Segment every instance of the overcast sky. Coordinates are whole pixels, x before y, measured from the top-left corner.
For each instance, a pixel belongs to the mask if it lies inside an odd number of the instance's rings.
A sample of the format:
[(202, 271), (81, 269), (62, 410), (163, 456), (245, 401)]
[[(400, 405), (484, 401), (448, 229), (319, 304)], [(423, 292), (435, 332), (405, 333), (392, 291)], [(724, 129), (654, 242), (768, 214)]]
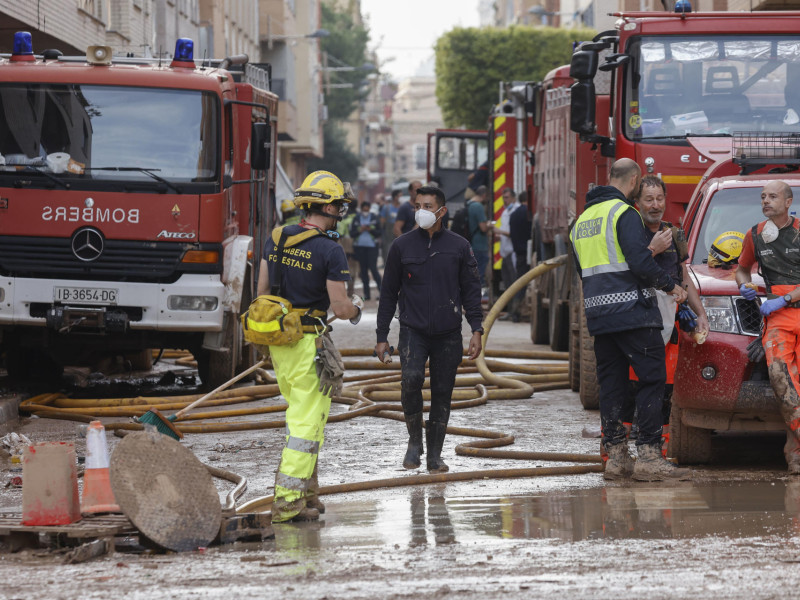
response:
[(396, 79), (414, 75), (421, 64), (433, 56), (433, 46), (440, 35), (457, 26), (468, 27), (479, 25), (478, 0), (400, 0), (396, 2), (385, 0), (361, 0), (362, 13), (367, 20), (371, 34), (370, 48), (378, 47), (378, 55), (382, 65), (381, 71), (390, 73)]

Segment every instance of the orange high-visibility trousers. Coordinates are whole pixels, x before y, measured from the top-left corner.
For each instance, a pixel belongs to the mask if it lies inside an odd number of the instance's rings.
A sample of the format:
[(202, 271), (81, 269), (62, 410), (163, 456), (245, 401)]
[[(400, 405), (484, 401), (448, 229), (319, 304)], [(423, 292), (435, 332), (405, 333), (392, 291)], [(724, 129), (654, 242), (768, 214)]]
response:
[[(780, 411), (787, 425), (796, 436), (800, 437), (800, 374), (798, 370), (798, 361), (800, 357), (800, 308), (788, 307), (777, 311), (765, 318), (766, 326), (763, 341), (771, 384), (779, 403)], [(788, 293), (796, 286), (774, 286), (772, 292), (778, 295)]]

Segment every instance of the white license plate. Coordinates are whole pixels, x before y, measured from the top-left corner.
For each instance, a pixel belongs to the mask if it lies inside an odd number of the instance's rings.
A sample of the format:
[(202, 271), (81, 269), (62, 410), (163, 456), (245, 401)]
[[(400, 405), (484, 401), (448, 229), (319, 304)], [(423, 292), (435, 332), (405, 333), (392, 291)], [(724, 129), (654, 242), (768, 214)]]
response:
[(117, 289), (82, 287), (56, 287), (54, 290), (54, 301), (68, 303), (99, 304), (110, 304), (114, 305), (117, 303), (118, 293)]

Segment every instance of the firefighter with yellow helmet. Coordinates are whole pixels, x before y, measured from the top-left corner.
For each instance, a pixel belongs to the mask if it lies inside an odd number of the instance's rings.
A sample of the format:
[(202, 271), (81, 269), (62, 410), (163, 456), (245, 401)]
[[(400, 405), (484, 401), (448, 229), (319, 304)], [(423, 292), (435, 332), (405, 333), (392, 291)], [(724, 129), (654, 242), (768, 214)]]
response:
[(301, 219), (300, 211), (295, 204), (294, 199), (284, 199), (281, 204), (281, 209), (282, 223), (284, 226), (298, 224)]
[[(278, 334), (266, 343), (280, 389), (288, 405), (286, 412), (286, 440), (276, 477), (272, 516), (272, 522), (315, 520), (325, 510), (317, 495), (317, 459), (332, 398), (341, 388), (343, 363), (330, 338), (326, 325), (329, 308), (337, 318), (356, 324), (360, 319), (363, 302), (358, 296), (348, 297), (346, 287), (350, 274), (345, 253), (337, 241), (336, 225), (346, 213), (353, 198), (348, 185), (328, 171), (316, 171), (307, 176), (295, 193), (294, 205), (304, 214), (299, 224), (277, 227), (265, 245), (260, 266), (258, 288), (259, 296), (243, 319), (246, 337), (262, 331)], [(280, 305), (283, 315), (273, 323), (259, 323), (253, 308), (258, 301)], [(279, 337), (290, 328), (283, 326), (293, 315), (302, 330), (295, 341)]]

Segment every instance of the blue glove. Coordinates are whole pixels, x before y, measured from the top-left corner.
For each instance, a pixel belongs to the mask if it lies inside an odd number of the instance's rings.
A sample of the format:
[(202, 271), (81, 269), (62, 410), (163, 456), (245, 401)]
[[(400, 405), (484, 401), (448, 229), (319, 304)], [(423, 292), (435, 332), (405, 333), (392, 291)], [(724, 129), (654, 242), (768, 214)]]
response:
[(690, 332), (696, 328), (697, 324), (697, 316), (687, 304), (683, 303), (678, 307), (677, 316), (680, 327), (683, 331)]
[(778, 310), (785, 308), (787, 305), (787, 303), (783, 296), (782, 296), (767, 300), (761, 304), (760, 309), (761, 314), (765, 317)]
[(755, 299), (757, 294), (756, 290), (752, 289), (753, 288), (746, 287), (745, 288), (746, 284), (741, 284), (739, 288), (740, 293), (746, 300), (751, 301)]

